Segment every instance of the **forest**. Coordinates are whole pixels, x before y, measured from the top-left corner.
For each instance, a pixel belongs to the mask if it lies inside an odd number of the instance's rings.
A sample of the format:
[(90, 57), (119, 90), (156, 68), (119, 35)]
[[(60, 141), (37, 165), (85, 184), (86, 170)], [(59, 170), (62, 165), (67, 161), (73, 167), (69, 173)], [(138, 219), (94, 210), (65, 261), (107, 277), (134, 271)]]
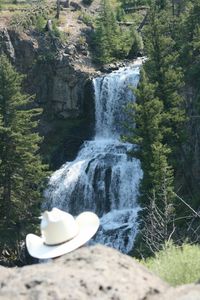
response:
[[(126, 107), (127, 119), (125, 126), (128, 130), (126, 135), (121, 137), (123, 141), (129, 142), (137, 146), (129, 155), (140, 159), (143, 172), (143, 178), (140, 185), (140, 195), (138, 201), (143, 209), (140, 213), (140, 229), (131, 255), (141, 258), (149, 257), (162, 249), (166, 242), (172, 242), (176, 245), (181, 245), (185, 243), (200, 244), (200, 184), (199, 180), (200, 172), (200, 128), (199, 124), (200, 108), (200, 0), (101, 0), (100, 10), (94, 17), (84, 14), (84, 21), (91, 24), (92, 31), (89, 41), (89, 50), (92, 56), (93, 63), (98, 69), (102, 66), (125, 60), (131, 61), (140, 56), (146, 57), (142, 67), (140, 79), (137, 89), (131, 89), (136, 96), (136, 102)], [(34, 103), (34, 98), (23, 91), (23, 76), (18, 72), (5, 55), (1, 55), (0, 60), (0, 212), (1, 218), (0, 227), (2, 256), (5, 261), (19, 263), (19, 254), (26, 233), (36, 229), (38, 224), (38, 218), (44, 190), (49, 175), (51, 171), (40, 149), (43, 139), (38, 132), (38, 126), (43, 110)], [(31, 26), (40, 31), (44, 29), (48, 16), (40, 12), (31, 20)], [(57, 16), (55, 16), (53, 28), (53, 38), (61, 39), (63, 44), (67, 39), (63, 33), (59, 33)], [(59, 10), (60, 1), (56, 2), (52, 11), (55, 15)], [(27, 29), (30, 23), (27, 19), (21, 26)], [(85, 1), (85, 5), (90, 6), (93, 1)], [(5, 7), (6, 3), (1, 0), (1, 7)], [(14, 25), (17, 19), (13, 19)]]
[[(135, 57), (142, 52), (147, 59), (142, 68), (140, 82), (138, 88), (133, 91), (137, 97), (136, 103), (130, 104), (127, 108), (129, 134), (122, 139), (137, 145), (137, 150), (130, 154), (140, 159), (144, 175), (140, 188), (140, 201), (145, 208), (141, 216), (143, 220), (134, 251), (135, 255), (140, 257), (151, 255), (160, 250), (166, 241), (172, 240), (179, 245), (186, 241), (193, 243), (199, 243), (199, 186), (198, 178), (199, 174), (199, 109), (200, 35), (200, 5), (198, 1), (161, 1), (121, 1), (121, 5), (114, 14), (107, 1), (105, 1), (101, 15), (98, 19), (95, 36), (98, 47), (98, 60), (102, 63), (125, 57)], [(142, 8), (146, 9), (145, 21), (142, 27), (137, 24), (138, 20), (134, 19), (131, 30), (121, 32), (120, 22), (126, 22), (126, 10), (138, 10)], [(123, 40), (127, 40), (125, 49)]]

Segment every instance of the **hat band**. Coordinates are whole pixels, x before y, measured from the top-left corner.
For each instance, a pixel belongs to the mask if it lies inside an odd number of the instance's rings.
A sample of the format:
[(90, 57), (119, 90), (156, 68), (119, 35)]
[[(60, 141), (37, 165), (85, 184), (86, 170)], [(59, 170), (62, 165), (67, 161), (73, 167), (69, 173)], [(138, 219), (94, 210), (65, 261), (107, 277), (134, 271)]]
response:
[(70, 241), (76, 237), (79, 233), (79, 229), (77, 233), (77, 234), (71, 238), (68, 239), (62, 242), (53, 244), (49, 244), (44, 241), (44, 243), (43, 241), (44, 245), (52, 247), (50, 246), (58, 246)]

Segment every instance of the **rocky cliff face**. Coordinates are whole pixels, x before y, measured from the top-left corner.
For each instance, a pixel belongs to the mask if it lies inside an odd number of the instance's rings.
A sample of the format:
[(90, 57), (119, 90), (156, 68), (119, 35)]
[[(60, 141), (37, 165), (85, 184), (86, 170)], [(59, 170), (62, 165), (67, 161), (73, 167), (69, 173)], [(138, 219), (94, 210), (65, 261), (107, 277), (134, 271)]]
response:
[(132, 258), (121, 254), (113, 249), (98, 245), (91, 247), (83, 247), (75, 251), (48, 263), (28, 266), (21, 268), (8, 269), (0, 266), (0, 298), (8, 300), (19, 299), (19, 300), (32, 299), (38, 300), (42, 299), (67, 300), (84, 300), (89, 299), (102, 300), (106, 299), (115, 300), (160, 300), (165, 299), (196, 300), (200, 300), (200, 285), (189, 285), (180, 287), (176, 289), (170, 287), (160, 279), (151, 273)]
[[(92, 133), (94, 114), (93, 91), (91, 79), (98, 72), (91, 66), (91, 62), (88, 56), (87, 48), (81, 48), (77, 45), (72, 43), (63, 44), (59, 40), (50, 33), (44, 32), (19, 32), (5, 28), (0, 30), (0, 53), (6, 54), (20, 72), (26, 75), (24, 82), (24, 90), (30, 94), (36, 96), (35, 101), (36, 105), (44, 108), (44, 112), (40, 127), (40, 133), (46, 137), (42, 151), (50, 153), (49, 161), (55, 169), (66, 160), (73, 158), (83, 140), (87, 139)], [(63, 152), (65, 145), (70, 146), (70, 150)], [(57, 143), (57, 148), (53, 142), (54, 138)], [(57, 138), (58, 134), (60, 137), (59, 142)], [(74, 134), (79, 131), (79, 135)]]

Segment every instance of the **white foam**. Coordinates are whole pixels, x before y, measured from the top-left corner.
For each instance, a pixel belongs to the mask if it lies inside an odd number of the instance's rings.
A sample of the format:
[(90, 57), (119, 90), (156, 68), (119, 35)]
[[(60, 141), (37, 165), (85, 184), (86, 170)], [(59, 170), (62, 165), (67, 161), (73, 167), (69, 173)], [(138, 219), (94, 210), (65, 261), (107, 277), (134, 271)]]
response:
[(135, 87), (139, 79), (139, 71), (141, 63), (137, 63), (127, 68), (123, 68), (105, 76), (96, 78), (93, 81), (95, 90), (96, 128), (96, 133), (93, 140), (85, 142), (74, 161), (64, 164), (61, 169), (55, 172), (50, 179), (48, 188), (45, 193), (46, 199), (44, 206), (50, 208), (55, 206), (75, 214), (77, 214), (85, 210), (90, 210), (96, 212), (101, 218), (101, 227), (96, 236), (96, 241), (116, 248), (125, 253), (129, 252), (133, 246), (134, 241), (138, 228), (137, 215), (140, 208), (137, 201), (139, 190), (139, 184), (142, 177), (142, 172), (139, 160), (128, 156), (127, 152), (131, 150), (134, 146), (128, 143), (121, 143), (120, 136), (124, 130), (122, 122), (127, 118), (123, 110), (126, 104), (135, 100), (133, 93), (130, 88), (130, 85)]

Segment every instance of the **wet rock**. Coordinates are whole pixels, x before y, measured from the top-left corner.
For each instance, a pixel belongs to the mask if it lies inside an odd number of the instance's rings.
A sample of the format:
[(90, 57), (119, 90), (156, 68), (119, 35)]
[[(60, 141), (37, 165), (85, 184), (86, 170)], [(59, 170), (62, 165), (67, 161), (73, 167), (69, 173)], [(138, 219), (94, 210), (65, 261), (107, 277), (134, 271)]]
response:
[(117, 70), (121, 67), (125, 67), (125, 63), (121, 62), (115, 62), (117, 63), (112, 63), (102, 66), (101, 71), (101, 72), (106, 73), (111, 73), (113, 71)]

